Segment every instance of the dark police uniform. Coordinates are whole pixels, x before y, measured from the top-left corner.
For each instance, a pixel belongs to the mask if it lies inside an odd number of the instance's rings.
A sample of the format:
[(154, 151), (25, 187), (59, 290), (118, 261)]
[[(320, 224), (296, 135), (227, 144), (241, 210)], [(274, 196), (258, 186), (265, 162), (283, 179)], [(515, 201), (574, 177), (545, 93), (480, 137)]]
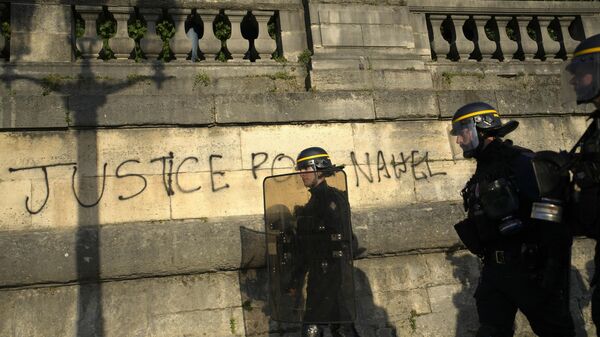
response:
[[(477, 159), (476, 171), (461, 193), (469, 217), (454, 226), (460, 238), (470, 251), (482, 258), (483, 266), (475, 296), (480, 325), (477, 337), (498, 337), (513, 336), (515, 315), (519, 309), (527, 318), (534, 332), (541, 336), (574, 336), (574, 325), (569, 311), (568, 290), (571, 238), (565, 225), (531, 218), (532, 207), (540, 198), (532, 161), (536, 155), (529, 150), (515, 146), (509, 141), (504, 141), (499, 138), (516, 128), (517, 122), (502, 124), (495, 109), (487, 104), (476, 102), (459, 109), (454, 117), (452, 135), (465, 138), (456, 142), (461, 144), (464, 157)], [(479, 139), (470, 139), (475, 133)], [(485, 143), (485, 139), (494, 139), (489, 143)]]
[[(572, 168), (573, 176), (573, 197), (571, 201), (569, 219), (574, 222), (577, 234), (585, 235), (596, 240), (595, 254), (594, 258), (595, 272), (590, 285), (594, 287), (592, 295), (592, 318), (596, 327), (600, 327), (600, 290), (598, 286), (598, 281), (600, 274), (600, 245), (598, 241), (600, 238), (600, 207), (600, 111), (598, 110), (592, 114), (592, 122), (586, 131), (584, 137), (579, 145), (580, 151), (576, 156), (575, 163)], [(600, 330), (598, 334), (600, 337)]]
[(327, 152), (319, 147), (309, 147), (300, 152), (296, 160), (297, 173), (267, 177), (263, 183), (265, 200), (265, 223), (267, 235), (268, 269), (269, 267), (271, 317), (277, 321), (302, 324), (302, 337), (323, 337), (325, 328), (329, 327), (332, 337), (359, 337), (353, 323), (356, 315), (353, 274), (353, 253), (358, 252), (357, 243), (352, 233), (350, 204), (348, 200), (346, 176), (342, 168), (333, 164)]
[(600, 48), (600, 34), (589, 37), (580, 43), (574, 50), (572, 59), (565, 68), (562, 84), (563, 102), (571, 102), (579, 104), (594, 104), (597, 110), (590, 115), (592, 121), (588, 128), (572, 150), (569, 165), (564, 165), (571, 170), (573, 178), (571, 182), (571, 199), (569, 200), (567, 221), (573, 226), (575, 234), (584, 235), (597, 240), (594, 259), (595, 265), (595, 273), (591, 283), (594, 288), (592, 295), (592, 318), (596, 327), (598, 336), (600, 336), (600, 291), (598, 284), (600, 265), (600, 247), (598, 243), (600, 236), (600, 109)]
[[(343, 274), (352, 271), (342, 264), (347, 263), (347, 254), (351, 254), (349, 244), (352, 235), (349, 231), (350, 210), (346, 194), (338, 189), (328, 186), (327, 180), (310, 189), (311, 197), (306, 205), (297, 209), (295, 213), (298, 220), (297, 232), (299, 261), (294, 276), (296, 287), (298, 289), (307, 275), (307, 295), (304, 322), (324, 323), (323, 318), (327, 317), (329, 321), (338, 322), (350, 322), (354, 319), (347, 308), (353, 307), (354, 297), (348, 298), (342, 283), (342, 279), (352, 276)], [(340, 325), (332, 325), (332, 330), (340, 329)]]
[[(536, 197), (535, 177), (531, 168), (532, 153), (524, 149), (515, 147), (507, 141), (496, 139), (485, 148), (477, 158), (477, 170), (464, 190), (470, 193), (465, 195), (465, 200), (469, 213), (469, 221), (473, 221), (477, 227), (481, 242), (481, 249), (478, 253), (483, 257), (483, 266), (479, 284), (475, 293), (479, 319), (483, 330), (480, 336), (512, 336), (515, 316), (518, 308), (527, 317), (534, 332), (541, 336), (574, 336), (574, 329), (568, 306), (568, 250), (563, 249), (563, 261), (557, 260), (556, 272), (564, 274), (546, 276), (551, 249), (545, 241), (543, 233), (547, 224), (529, 219), (531, 205)], [(522, 226), (518, 233), (503, 235), (494, 223), (478, 212), (480, 201), (476, 195), (481, 186), (499, 179), (507, 179), (518, 191), (519, 207), (514, 220), (521, 220)], [(544, 287), (544, 277), (555, 277), (560, 279), (551, 283), (561, 283), (552, 287)], [(571, 247), (567, 242), (566, 247)]]

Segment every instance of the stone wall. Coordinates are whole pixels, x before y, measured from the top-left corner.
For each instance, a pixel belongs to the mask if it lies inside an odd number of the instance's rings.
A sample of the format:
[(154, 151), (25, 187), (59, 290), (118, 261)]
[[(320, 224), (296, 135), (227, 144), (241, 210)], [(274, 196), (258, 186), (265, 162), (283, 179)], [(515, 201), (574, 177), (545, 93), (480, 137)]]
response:
[[(0, 336), (297, 336), (299, 327), (270, 321), (264, 258), (262, 180), (268, 175), (291, 172), (297, 151), (309, 146), (325, 146), (336, 164), (345, 164), (354, 230), (365, 251), (354, 264), (358, 305), (357, 327), (364, 336), (473, 336), (478, 323), (472, 297), (479, 270), (479, 261), (462, 248), (451, 226), (464, 217), (459, 191), (472, 172), (474, 163), (452, 157), (446, 130), (453, 110), (471, 101), (484, 100), (497, 107), (501, 115), (521, 123), (510, 139), (533, 150), (570, 148), (586, 127), (586, 107), (562, 106), (558, 93), (561, 66), (574, 42), (599, 30), (600, 6), (590, 2), (520, 2), (352, 1), (128, 1), (20, 1), (0, 6), (0, 21), (10, 23), (11, 34), (2, 53), (0, 97), (0, 248)], [(573, 248), (572, 307), (580, 335), (595, 334), (588, 309), (593, 241), (579, 238)], [(133, 43), (125, 28), (130, 16), (142, 13), (150, 26), (157, 24), (161, 8), (172, 14), (176, 31), (170, 43), (177, 60), (157, 61), (159, 36), (150, 28), (141, 45), (149, 59), (138, 62), (126, 58)], [(545, 34), (528, 42), (522, 33), (514, 53), (498, 29), (497, 50), (490, 51), (491, 40), (458, 34), (442, 37), (433, 26), (478, 33), (486, 19), (501, 25), (521, 12), (514, 24), (562, 32), (553, 47)], [(220, 12), (232, 21), (232, 37), (226, 41), (233, 58), (224, 63), (217, 60), (210, 19)], [(103, 43), (92, 28), (105, 9), (115, 17), (117, 33), (109, 42), (118, 58), (106, 61), (96, 59)], [(198, 45), (207, 58), (195, 64), (186, 59), (185, 19), (199, 14), (206, 30)], [(260, 47), (262, 57), (254, 62), (242, 57), (251, 44), (240, 24), (244, 18), (257, 18), (260, 41), (281, 52), (274, 60)], [(276, 31), (272, 41), (259, 31), (274, 16)], [(531, 335), (527, 322), (518, 318), (519, 336)], [(74, 12), (80, 13), (87, 26), (82, 34)], [(560, 17), (551, 23), (548, 15)]]

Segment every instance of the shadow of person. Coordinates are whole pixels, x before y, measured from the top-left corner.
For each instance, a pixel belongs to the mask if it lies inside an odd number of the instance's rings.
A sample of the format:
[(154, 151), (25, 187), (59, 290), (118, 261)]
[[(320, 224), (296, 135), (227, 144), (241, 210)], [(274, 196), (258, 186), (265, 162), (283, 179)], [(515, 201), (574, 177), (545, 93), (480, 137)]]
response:
[[(575, 326), (576, 336), (588, 336), (588, 332), (586, 330), (586, 313), (591, 313), (589, 306), (591, 302), (591, 289), (589, 286), (589, 279), (586, 280), (580, 271), (576, 267), (571, 267), (570, 284), (570, 310)], [(589, 271), (593, 266), (593, 260), (586, 263), (586, 268), (588, 271), (588, 275), (592, 275)], [(588, 324), (592, 324), (591, 320), (591, 316), (589, 316)]]
[(355, 324), (360, 337), (398, 337), (396, 327), (390, 323), (388, 314), (386, 310), (375, 303), (374, 296), (370, 282), (366, 273), (354, 264), (354, 276), (357, 318)]
[(470, 336), (475, 336), (479, 326), (478, 317), (474, 296), (477, 286), (480, 269), (480, 262), (478, 258), (470, 253), (463, 250), (452, 249), (446, 253), (446, 259), (453, 267), (453, 277), (460, 282), (460, 291), (454, 294), (452, 298), (453, 304), (457, 311), (456, 318), (455, 334), (457, 337)]
[[(256, 336), (273, 335), (288, 336), (300, 333), (300, 325), (281, 323), (271, 319), (273, 308), (269, 297), (281, 295), (275, 293), (276, 289), (269, 287), (269, 282), (278, 282), (285, 283), (286, 279), (269, 280), (269, 274), (266, 265), (267, 239), (264, 231), (259, 231), (241, 226), (240, 230), (241, 260), (239, 274), (240, 296), (243, 313), (246, 336)], [(267, 211), (267, 223), (273, 224), (277, 231), (293, 235), (293, 231), (290, 220), (292, 216), (290, 211), (286, 206), (277, 204), (270, 207)], [(278, 249), (282, 249), (281, 242), (271, 242), (271, 245), (280, 245)], [(270, 249), (277, 249), (277, 246)], [(284, 278), (284, 275), (277, 275)]]

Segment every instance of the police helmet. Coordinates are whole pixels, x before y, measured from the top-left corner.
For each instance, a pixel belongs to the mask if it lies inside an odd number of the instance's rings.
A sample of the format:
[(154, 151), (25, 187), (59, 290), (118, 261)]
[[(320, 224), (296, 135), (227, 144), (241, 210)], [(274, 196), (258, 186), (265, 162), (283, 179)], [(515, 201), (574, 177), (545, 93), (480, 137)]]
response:
[(572, 60), (566, 65), (566, 72), (563, 72), (563, 92), (571, 93), (575, 92), (577, 104), (590, 103), (596, 99), (600, 94), (600, 33), (586, 39), (579, 44), (574, 50)]
[(298, 155), (296, 161), (296, 170), (302, 170), (312, 166), (315, 171), (330, 170), (333, 170), (336, 166), (332, 164), (331, 160), (328, 153), (323, 149), (319, 147), (310, 147), (301, 151)]
[(503, 124), (497, 111), (493, 106), (483, 102), (474, 102), (463, 106), (454, 113), (451, 126), (449, 132), (451, 138), (456, 137), (456, 141), (450, 141), (454, 156), (460, 153), (466, 158), (471, 158), (476, 155), (480, 148), (482, 143), (482, 139), (488, 137), (503, 137), (517, 128), (519, 122), (511, 121)]

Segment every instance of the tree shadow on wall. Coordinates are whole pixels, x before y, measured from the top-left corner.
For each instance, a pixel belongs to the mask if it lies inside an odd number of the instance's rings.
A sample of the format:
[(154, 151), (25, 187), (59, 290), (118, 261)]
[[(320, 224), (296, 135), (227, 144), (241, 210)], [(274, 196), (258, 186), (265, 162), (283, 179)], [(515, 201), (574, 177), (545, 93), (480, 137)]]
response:
[[(56, 97), (61, 100), (66, 113), (65, 119), (67, 126), (64, 130), (70, 130), (73, 134), (77, 151), (77, 161), (72, 168), (72, 179), (73, 193), (78, 204), (78, 226), (75, 232), (76, 274), (78, 283), (76, 337), (105, 337), (101, 275), (101, 247), (100, 217), (98, 205), (102, 199), (106, 183), (106, 164), (102, 167), (98, 167), (98, 142), (97, 127), (101, 124), (98, 111), (108, 102), (108, 96), (132, 86), (141, 81), (152, 81), (159, 89), (167, 78), (164, 74), (164, 65), (159, 62), (152, 62), (153, 75), (119, 81), (99, 81), (100, 76), (93, 69), (99, 62), (83, 59), (72, 65), (79, 66), (79, 71), (73, 71), (67, 74), (47, 74), (43, 77), (24, 75), (20, 72), (15, 71), (16, 65), (9, 63), (0, 65), (2, 82), (7, 91), (12, 93), (19, 88), (19, 82), (29, 82), (41, 87), (41, 96), (48, 96), (49, 101)], [(24, 48), (11, 54), (11, 61), (18, 61), (31, 52), (30, 46), (26, 43)], [(21, 15), (18, 20), (25, 30), (30, 29), (34, 24), (32, 20), (33, 16), (26, 17)], [(162, 5), (169, 8), (174, 6), (174, 1), (163, 1)], [(71, 1), (62, 1), (57, 4), (71, 5)], [(39, 261), (45, 260), (41, 255)]]
[(453, 295), (452, 300), (454, 306), (457, 310), (455, 332), (455, 336), (460, 337), (475, 336), (479, 326), (478, 320), (478, 316), (475, 303), (474, 294), (477, 287), (478, 279), (480, 271), (480, 262), (478, 258), (466, 251), (453, 249), (446, 253), (446, 259), (453, 267), (453, 275), (454, 279), (459, 281), (461, 286), (461, 290)]

